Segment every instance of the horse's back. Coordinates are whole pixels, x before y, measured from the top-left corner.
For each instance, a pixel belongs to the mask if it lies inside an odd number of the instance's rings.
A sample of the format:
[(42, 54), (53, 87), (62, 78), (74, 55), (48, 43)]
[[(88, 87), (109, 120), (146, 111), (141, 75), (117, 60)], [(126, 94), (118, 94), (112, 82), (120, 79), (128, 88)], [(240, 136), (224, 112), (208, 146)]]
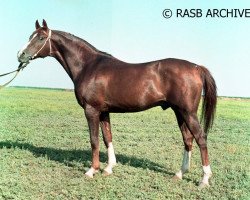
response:
[(134, 64), (127, 63), (114, 59), (105, 59), (97, 66), (95, 68), (89, 77), (87, 82), (83, 83), (85, 92), (80, 96), (84, 96), (84, 102), (91, 103), (99, 105), (100, 109), (107, 111), (127, 112), (131, 112), (143, 110), (156, 106), (161, 106), (165, 109), (171, 105), (178, 105), (187, 106), (190, 99), (194, 97), (194, 101), (199, 101), (201, 92), (201, 87), (202, 83), (196, 65), (184, 60), (174, 59), (165, 59), (146, 63)]
[(202, 82), (199, 75), (198, 70), (195, 64), (184, 60), (174, 59), (165, 59), (146, 63), (134, 64), (122, 63), (119, 65), (111, 67), (104, 73), (106, 74), (108, 83), (106, 87), (106, 97), (107, 102), (110, 106), (113, 105), (116, 109), (120, 108), (126, 110), (144, 110), (151, 107), (159, 105), (167, 107), (166, 104), (173, 105), (183, 104), (186, 106), (187, 103), (180, 102), (182, 98), (185, 101), (189, 101), (190, 96), (195, 97), (194, 101), (199, 101), (200, 98)]

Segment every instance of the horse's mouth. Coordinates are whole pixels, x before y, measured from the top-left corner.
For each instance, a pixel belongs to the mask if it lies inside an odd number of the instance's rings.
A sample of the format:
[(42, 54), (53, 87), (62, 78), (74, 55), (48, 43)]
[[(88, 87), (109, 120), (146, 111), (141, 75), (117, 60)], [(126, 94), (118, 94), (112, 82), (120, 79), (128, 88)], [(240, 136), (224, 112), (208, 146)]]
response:
[(32, 57), (30, 56), (26, 57), (18, 57), (18, 62), (23, 63), (29, 64), (27, 63), (31, 62), (29, 61), (32, 60)]

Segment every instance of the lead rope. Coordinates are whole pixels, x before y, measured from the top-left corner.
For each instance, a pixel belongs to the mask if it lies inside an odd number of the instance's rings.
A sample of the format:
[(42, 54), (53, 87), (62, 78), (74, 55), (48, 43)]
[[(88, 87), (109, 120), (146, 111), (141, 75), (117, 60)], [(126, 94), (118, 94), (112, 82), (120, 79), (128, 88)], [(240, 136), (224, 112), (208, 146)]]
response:
[[(9, 84), (16, 78), (20, 71), (26, 67), (29, 63), (29, 62), (27, 63), (20, 63), (17, 70), (12, 71), (4, 74), (0, 74), (0, 77), (8, 75), (12, 73), (16, 72), (16, 73), (13, 78), (9, 81), (2, 85), (0, 85), (0, 89), (4, 88), (5, 87)], [(50, 53), (51, 56), (51, 40), (50, 42), (52, 32), (50, 29), (49, 32), (48, 36), (43, 45), (32, 57), (33, 60), (44, 47), (46, 45), (47, 41), (49, 41)]]
[(17, 70), (14, 70), (14, 71), (3, 74), (0, 75), (0, 77), (11, 74), (15, 72), (16, 72), (13, 78), (4, 84), (2, 85), (0, 85), (0, 89), (2, 89), (12, 82), (17, 76), (21, 70), (25, 68), (28, 64), (29, 63), (20, 63)]

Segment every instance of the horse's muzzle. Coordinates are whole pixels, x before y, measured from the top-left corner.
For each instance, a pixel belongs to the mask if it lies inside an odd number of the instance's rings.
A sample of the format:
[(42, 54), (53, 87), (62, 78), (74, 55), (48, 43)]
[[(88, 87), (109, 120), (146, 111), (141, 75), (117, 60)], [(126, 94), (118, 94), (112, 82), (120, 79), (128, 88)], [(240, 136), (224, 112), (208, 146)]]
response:
[(29, 63), (29, 62), (32, 58), (33, 57), (29, 55), (23, 51), (20, 52), (19, 50), (17, 56), (19, 62), (24, 63)]

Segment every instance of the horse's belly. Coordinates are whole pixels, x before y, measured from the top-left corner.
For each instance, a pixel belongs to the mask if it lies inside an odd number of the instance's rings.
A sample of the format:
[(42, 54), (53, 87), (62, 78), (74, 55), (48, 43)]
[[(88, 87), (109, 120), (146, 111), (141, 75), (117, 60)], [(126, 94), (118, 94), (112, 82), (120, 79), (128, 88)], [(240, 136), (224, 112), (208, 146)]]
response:
[(164, 94), (148, 93), (140, 93), (136, 95), (132, 95), (125, 97), (123, 97), (116, 99), (111, 100), (113, 101), (109, 101), (108, 105), (109, 111), (114, 112), (136, 112), (141, 111), (157, 106), (161, 106), (163, 101), (164, 103), (165, 101), (165, 97), (162, 95)]

